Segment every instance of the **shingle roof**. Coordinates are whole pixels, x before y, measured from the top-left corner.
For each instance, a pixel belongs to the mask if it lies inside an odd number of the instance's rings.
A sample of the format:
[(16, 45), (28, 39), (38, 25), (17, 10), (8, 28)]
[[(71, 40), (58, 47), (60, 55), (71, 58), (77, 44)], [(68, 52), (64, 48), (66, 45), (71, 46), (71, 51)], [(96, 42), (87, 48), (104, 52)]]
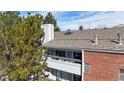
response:
[[(96, 49), (111, 50), (124, 50), (124, 27), (116, 27), (114, 28), (110, 28), (104, 29), (106, 28), (96, 29), (89, 29), (81, 31), (74, 31), (72, 32), (68, 35), (63, 34), (66, 32), (55, 32), (55, 36), (54, 40), (52, 40), (42, 45), (45, 47), (56, 48), (63, 48), (78, 49)], [(122, 41), (122, 45), (119, 45), (117, 44), (118, 40), (117, 33), (120, 33)], [(98, 38), (98, 44), (96, 45), (92, 42), (94, 39), (94, 35), (97, 34)]]

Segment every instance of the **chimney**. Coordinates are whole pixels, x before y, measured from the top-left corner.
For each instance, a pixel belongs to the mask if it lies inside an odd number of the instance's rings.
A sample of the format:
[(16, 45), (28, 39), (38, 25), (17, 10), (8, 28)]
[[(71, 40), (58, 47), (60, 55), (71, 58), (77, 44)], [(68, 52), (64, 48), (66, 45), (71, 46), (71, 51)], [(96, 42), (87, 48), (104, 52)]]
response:
[(117, 33), (118, 40), (118, 44), (121, 45), (122, 45), (122, 41), (120, 33)]
[(44, 38), (41, 39), (41, 42), (44, 43), (48, 43), (46, 42), (50, 41), (54, 39), (54, 25), (52, 24), (44, 24), (41, 26), (44, 30), (44, 35), (45, 33)]

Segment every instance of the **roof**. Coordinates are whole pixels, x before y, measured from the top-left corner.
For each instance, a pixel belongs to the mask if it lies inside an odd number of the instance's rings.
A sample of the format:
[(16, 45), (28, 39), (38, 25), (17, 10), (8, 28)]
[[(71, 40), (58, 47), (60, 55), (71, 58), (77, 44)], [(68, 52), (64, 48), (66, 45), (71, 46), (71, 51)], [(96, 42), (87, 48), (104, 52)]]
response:
[[(45, 47), (52, 48), (60, 48), (77, 49), (92, 49), (109, 50), (122, 50), (123, 52), (124, 48), (124, 27), (114, 27), (112, 28), (108, 28), (92, 29), (88, 29), (81, 31), (73, 31), (70, 33), (66, 35), (65, 36), (65, 32), (55, 32), (55, 35), (54, 40), (52, 40), (42, 45)], [(118, 40), (117, 33), (120, 33), (122, 41), (122, 45), (117, 44)], [(94, 39), (94, 35), (97, 34), (98, 40), (98, 44), (96, 45), (93, 43)]]

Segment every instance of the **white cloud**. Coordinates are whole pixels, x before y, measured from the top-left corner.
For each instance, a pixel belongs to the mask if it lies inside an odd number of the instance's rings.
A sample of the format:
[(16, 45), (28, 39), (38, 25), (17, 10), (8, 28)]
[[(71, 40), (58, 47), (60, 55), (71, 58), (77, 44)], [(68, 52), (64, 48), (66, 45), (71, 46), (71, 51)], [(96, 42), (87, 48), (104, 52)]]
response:
[(59, 12), (61, 11), (39, 11), (41, 12), (37, 12), (43, 15), (44, 16), (46, 16), (48, 12), (51, 12), (55, 17), (59, 17), (57, 16), (62, 17), (65, 12), (63, 11)]
[[(94, 11), (87, 12), (83, 13), (85, 12), (80, 12), (78, 16), (71, 16), (67, 18), (67, 17), (63, 15), (68, 12), (70, 11), (50, 11), (55, 17), (56, 18), (58, 18), (57, 21), (61, 30), (65, 30), (70, 29), (77, 30), (81, 24), (82, 25), (83, 25), (84, 28), (94, 28), (104, 26), (110, 27), (113, 26), (120, 24), (124, 24), (124, 12), (119, 12), (121, 11), (115, 12), (110, 12), (110, 11), (108, 12), (104, 11), (98, 12)], [(42, 11), (43, 12), (38, 12), (45, 16), (49, 11)], [(83, 18), (81, 17), (83, 16), (87, 16), (87, 14), (91, 14), (94, 13), (96, 12), (96, 14)], [(65, 20), (66, 19), (68, 20)]]
[[(61, 22), (60, 20), (59, 25), (62, 30), (73, 29), (78, 29), (80, 25), (83, 25), (85, 29), (86, 28), (90, 28), (88, 27), (93, 28), (95, 28), (99, 26), (108, 26), (106, 27), (114, 26), (120, 24), (124, 24), (124, 12), (119, 12), (120, 11), (116, 12), (99, 12), (92, 16), (82, 19), (76, 19), (76, 17), (72, 18), (74, 19), (70, 21), (69, 20)], [(81, 16), (80, 14), (79, 16)]]

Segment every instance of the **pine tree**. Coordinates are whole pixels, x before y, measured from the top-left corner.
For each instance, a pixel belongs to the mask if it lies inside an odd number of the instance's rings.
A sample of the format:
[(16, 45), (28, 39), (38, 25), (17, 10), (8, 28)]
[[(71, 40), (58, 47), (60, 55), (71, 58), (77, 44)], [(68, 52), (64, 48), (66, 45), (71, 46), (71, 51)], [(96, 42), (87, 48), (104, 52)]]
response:
[[(5, 72), (6, 70), (7, 68), (8, 70), (8, 66), (9, 64), (7, 58), (7, 56), (9, 52), (8, 48), (9, 50), (9, 47), (7, 41), (7, 36), (6, 36), (9, 31), (13, 28), (15, 27), (15, 25), (19, 23), (20, 21), (21, 23), (21, 17), (19, 16), (20, 12), (14, 11), (8, 11), (4, 12), (0, 12), (0, 54), (2, 57), (1, 63), (0, 64), (2, 64), (2, 68)], [(7, 73), (3, 73), (5, 74)]]
[(47, 66), (43, 59), (43, 54), (41, 50), (42, 50), (42, 48), (40, 42), (40, 38), (44, 35), (43, 30), (42, 28), (41, 30), (41, 24), (43, 20), (43, 16), (39, 15), (34, 15), (36, 16), (28, 16), (24, 19), (22, 23), (16, 26), (16, 28), (13, 28), (8, 34), (9, 38), (8, 42), (10, 43), (11, 48), (9, 48), (10, 50), (11, 55), (10, 60), (12, 60), (13, 61), (10, 67), (8, 74), (11, 80), (31, 80), (33, 77), (33, 80), (38, 80), (40, 76), (43, 76), (44, 74), (44, 70)]
[(79, 29), (81, 32), (83, 30), (83, 26), (80, 26)]
[[(4, 22), (6, 25), (6, 22), (10, 22), (7, 26), (7, 29), (5, 26), (5, 29), (6, 33), (4, 34), (3, 43), (5, 40), (7, 48), (7, 52), (5, 52), (5, 56), (7, 60), (9, 63), (9, 68), (7, 72), (7, 76), (8, 75), (10, 80), (39, 80), (40, 78), (40, 77), (44, 76), (44, 69), (48, 68), (47, 67), (47, 65), (45, 62), (43, 58), (43, 51), (42, 53), (43, 48), (41, 46), (40, 42), (40, 38), (44, 35), (43, 30), (42, 28), (41, 30), (41, 25), (43, 22), (43, 16), (39, 14), (37, 14), (33, 16), (29, 15), (25, 18), (22, 18), (21, 21), (20, 21), (16, 23), (17, 19), (15, 19), (13, 24), (11, 24), (12, 18), (11, 19), (10, 21), (8, 21), (8, 20)], [(11, 13), (8, 17), (12, 16)], [(9, 26), (12, 27), (10, 29)], [(4, 49), (1, 48), (3, 51)], [(1, 34), (0, 36), (2, 36)], [(6, 47), (5, 49), (6, 50)]]
[(53, 24), (54, 25), (54, 29), (56, 29), (53, 31), (60, 31), (60, 29), (57, 24), (57, 22), (55, 18), (52, 14), (53, 13), (49, 12), (44, 19), (43, 23), (46, 24)]

